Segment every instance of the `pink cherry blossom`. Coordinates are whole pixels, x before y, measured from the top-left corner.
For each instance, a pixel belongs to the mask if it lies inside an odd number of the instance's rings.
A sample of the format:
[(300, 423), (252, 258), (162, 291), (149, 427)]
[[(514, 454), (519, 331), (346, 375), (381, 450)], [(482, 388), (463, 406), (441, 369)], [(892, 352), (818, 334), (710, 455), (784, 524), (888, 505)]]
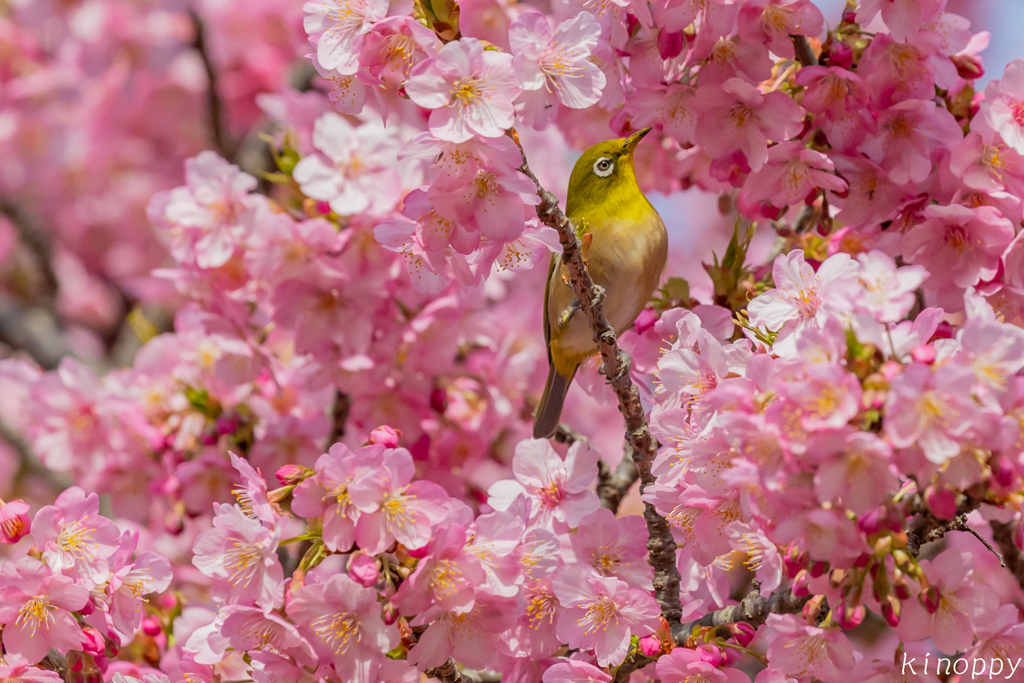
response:
[(336, 70), (342, 74), (355, 74), (359, 66), (358, 56), (365, 35), (372, 27), (374, 23), (384, 18), (388, 10), (388, 3), (384, 0), (309, 0), (303, 5), (305, 30), (316, 47), (317, 61), (326, 69)]
[(971, 578), (974, 571), (972, 555), (949, 548), (930, 561), (921, 560), (921, 567), (928, 579), (928, 583), (938, 594), (936, 609), (927, 609), (918, 598), (906, 601), (897, 631), (902, 640), (910, 642), (931, 638), (940, 651), (950, 654), (970, 649), (973, 639), (973, 624), (982, 624), (995, 615), (998, 602), (992, 589), (985, 585), (972, 582)]
[(902, 448), (918, 445), (930, 462), (941, 464), (960, 453), (961, 448), (960, 439), (971, 427), (977, 412), (977, 405), (971, 397), (971, 389), (974, 379), (969, 369), (959, 365), (946, 365), (934, 369), (917, 363), (908, 365), (892, 382), (886, 409), (884, 427), (886, 435), (895, 446)]
[(257, 186), (257, 180), (211, 151), (206, 151), (185, 162), (185, 186), (174, 189), (165, 198), (157, 197), (150, 209), (151, 215), (166, 225), (171, 241), (172, 250), (179, 259), (187, 261), (193, 259), (200, 268), (216, 268), (225, 264), (245, 235), (247, 215), (255, 208), (255, 200), (249, 193)]
[(693, 101), (693, 106), (698, 115), (696, 135), (709, 155), (722, 156), (737, 150), (744, 151), (752, 171), (759, 171), (768, 159), (767, 141), (782, 142), (797, 134), (802, 124), (803, 110), (788, 97), (777, 91), (763, 94), (755, 87), (739, 78), (733, 78), (726, 81), (719, 89), (700, 89)]
[(869, 433), (844, 431), (816, 435), (813, 445), (809, 445), (808, 450), (820, 455), (822, 462), (815, 476), (815, 490), (820, 500), (838, 503), (858, 514), (862, 514), (884, 502), (899, 486), (891, 464), (892, 450), (887, 442)]
[(742, 40), (753, 42), (765, 42), (772, 53), (791, 59), (795, 56), (791, 35), (817, 36), (823, 31), (824, 18), (820, 10), (808, 0), (752, 0), (741, 7), (739, 18), (739, 34)]
[(856, 661), (851, 643), (839, 628), (820, 628), (803, 623), (797, 615), (768, 615), (767, 623), (769, 643), (767, 653), (769, 662), (772, 667), (798, 678), (815, 677), (826, 683), (844, 683)]
[(924, 208), (926, 220), (914, 227), (905, 235), (901, 247), (906, 259), (912, 263), (923, 265), (930, 274), (929, 285), (938, 289), (950, 283), (962, 288), (993, 278), (1000, 264), (1000, 257), (1013, 238), (1014, 231), (1011, 223), (992, 207), (982, 206), (974, 208), (958, 205), (940, 206), (935, 205)]
[(5, 680), (11, 683), (59, 683), (63, 680), (58, 673), (50, 670), (32, 666), (22, 657), (7, 652), (5, 656), (5, 663), (0, 665), (0, 680)]
[(14, 544), (31, 531), (31, 525), (28, 515), (30, 508), (24, 501), (19, 499), (11, 501), (0, 503), (0, 543), (7, 544)]
[(594, 651), (598, 662), (602, 667), (620, 662), (626, 655), (631, 636), (644, 636), (657, 630), (660, 609), (652, 596), (647, 592), (630, 588), (628, 584), (613, 577), (603, 577), (588, 565), (574, 564), (565, 566), (556, 572), (553, 582), (555, 593), (559, 601), (566, 609), (558, 619), (557, 636), (572, 647)]
[(549, 528), (554, 520), (575, 528), (583, 516), (599, 507), (598, 499), (588, 488), (597, 476), (596, 465), (597, 455), (580, 442), (573, 443), (564, 459), (558, 456), (547, 440), (524, 440), (517, 445), (512, 465), (515, 481), (505, 480), (495, 483), (488, 491), (488, 503), (497, 510), (507, 510), (518, 496), (524, 495), (531, 504), (530, 523)]
[(757, 579), (760, 583), (760, 590), (762, 595), (767, 596), (781, 584), (783, 568), (782, 560), (776, 547), (761, 530), (752, 528), (741, 522), (734, 522), (727, 527), (727, 531), (732, 548), (745, 554), (748, 558), (743, 562), (747, 568), (754, 572)]
[(400, 587), (392, 600), (404, 615), (413, 616), (418, 614), (428, 621), (435, 612), (452, 612), (460, 615), (471, 610), (474, 604), (476, 589), (486, 581), (487, 577), (479, 558), (466, 551), (466, 530), (458, 525), (452, 525), (438, 530), (426, 548), (426, 556), (419, 561), (414, 572)]
[(149, 595), (162, 592), (168, 588), (172, 579), (172, 570), (168, 559), (152, 551), (147, 551), (138, 554), (134, 561), (119, 568), (112, 573), (108, 585), (108, 591), (110, 595), (110, 613), (112, 626), (123, 635), (130, 636), (139, 630), (143, 616), (143, 603), (147, 601)]
[(903, 42), (915, 36), (925, 22), (938, 12), (943, 5), (939, 0), (919, 0), (904, 2), (886, 2), (882, 0), (864, 0), (857, 9), (856, 18), (858, 22), (865, 25), (881, 12), (883, 21), (895, 39)]
[(858, 149), (887, 171), (889, 180), (898, 185), (923, 182), (932, 171), (933, 156), (939, 145), (958, 142), (962, 137), (962, 132), (952, 115), (929, 100), (910, 99), (893, 105), (879, 114), (877, 129)]
[(332, 210), (341, 215), (354, 215), (370, 210), (378, 213), (391, 210), (400, 198), (401, 180), (394, 167), (397, 162), (397, 141), (394, 135), (377, 120), (354, 126), (338, 114), (329, 111), (315, 122), (312, 142), (318, 153), (303, 157), (294, 168), (293, 177), (307, 196), (328, 202)]
[(612, 680), (611, 676), (595, 666), (579, 660), (564, 660), (556, 663), (546, 669), (543, 675), (543, 683), (608, 683)]
[(1016, 59), (1007, 66), (1002, 78), (990, 81), (985, 90), (985, 96), (979, 111), (979, 118), (992, 130), (999, 135), (1006, 144), (1018, 154), (1024, 154), (1024, 60)]
[(24, 556), (0, 565), (0, 623), (4, 624), (3, 643), (5, 650), (32, 663), (41, 661), (51, 647), (66, 651), (79, 648), (84, 634), (70, 612), (84, 608), (89, 600), (88, 588), (75, 583), (69, 578), (52, 572), (50, 568), (33, 558)]
[(455, 142), (464, 142), (476, 135), (493, 138), (502, 136), (505, 130), (513, 125), (515, 110), (512, 102), (522, 89), (516, 84), (512, 66), (512, 55), (484, 50), (480, 42), (473, 38), (464, 37), (441, 48), (437, 56), (423, 61), (413, 69), (406, 84), (406, 91), (415, 103), (432, 110), (430, 117), (430, 131), (440, 139)]
[(33, 537), (36, 547), (42, 550), (42, 558), (55, 572), (62, 572), (89, 587), (106, 581), (108, 577), (108, 558), (117, 551), (120, 532), (113, 522), (99, 514), (99, 496), (94, 493), (87, 495), (80, 487), (71, 487), (58, 496), (54, 505), (41, 508), (36, 514), (32, 526)]
[(570, 537), (576, 561), (588, 564), (602, 575), (615, 577), (625, 582), (632, 588), (651, 591), (653, 571), (646, 559), (648, 531), (640, 516), (632, 515), (616, 519), (614, 514), (603, 507), (581, 518), (576, 533)]
[(860, 283), (862, 287), (857, 304), (872, 313), (877, 321), (883, 323), (900, 322), (916, 302), (914, 293), (927, 277), (929, 273), (921, 266), (909, 266), (897, 267), (896, 262), (889, 255), (877, 250), (858, 254), (857, 260), (860, 265)]
[(548, 19), (541, 12), (529, 11), (519, 15), (509, 27), (509, 41), (514, 57), (513, 65), (517, 80), (523, 89), (519, 99), (523, 106), (522, 116), (526, 123), (540, 129), (546, 128), (554, 119), (558, 102), (575, 109), (585, 109), (599, 100), (606, 81), (605, 73), (589, 58), (597, 45), (602, 28), (590, 13), (583, 12), (551, 29)]
[(358, 585), (345, 575), (335, 575), (325, 583), (304, 586), (294, 593), (287, 609), (287, 613), (323, 659), (334, 664), (336, 670), (348, 672), (354, 683), (371, 683), (375, 681), (386, 654), (399, 643), (397, 627), (385, 625), (381, 618), (381, 610), (375, 590)]
[(804, 148), (801, 142), (793, 141), (773, 146), (768, 152), (767, 163), (759, 172), (750, 176), (745, 186), (754, 199), (766, 199), (779, 208), (801, 202), (819, 190), (842, 192), (847, 189), (847, 183), (830, 172), (834, 170), (834, 164), (827, 156), (813, 150)]
[(193, 549), (193, 564), (204, 574), (214, 580), (214, 595), (227, 602), (246, 605), (255, 604), (267, 611), (274, 609), (282, 602), (284, 585), (282, 568), (276, 553), (280, 536), (279, 526), (268, 530), (259, 521), (249, 518), (236, 506), (215, 503), (214, 527), (198, 536)]
[[(504, 657), (493, 645), (496, 636), (512, 627), (515, 618), (511, 600), (478, 593), (472, 611), (462, 614), (445, 613), (433, 621), (420, 636), (418, 642), (408, 654), (409, 661), (421, 670), (441, 665), (451, 656), (468, 668), (501, 670)], [(412, 626), (420, 625), (417, 620), (412, 620)]]
[(332, 446), (327, 454), (321, 455), (316, 462), (316, 475), (300, 483), (293, 492), (292, 512), (302, 517), (313, 518), (323, 516), (323, 526), (322, 537), (326, 546), (333, 551), (346, 551), (355, 544), (355, 525), (361, 513), (352, 502), (349, 491), (352, 483), (372, 473), (382, 462), (384, 450), (382, 446), (364, 447), (353, 453), (343, 444), (339, 443)]
[(711, 683), (747, 683), (750, 679), (738, 669), (730, 668), (720, 668), (711, 662), (707, 661), (706, 652), (703, 648), (694, 650), (683, 647), (676, 647), (667, 655), (658, 658), (655, 668), (659, 679), (665, 683), (688, 683), (695, 680)]
[(431, 527), (445, 519), (447, 513), (444, 506), (449, 497), (438, 485), (422, 480), (413, 482), (414, 466), (411, 455), (404, 449), (385, 449), (379, 466), (371, 472), (350, 484), (348, 488), (350, 502), (361, 512), (355, 530), (355, 540), (362, 549), (371, 554), (378, 554), (385, 551), (396, 541), (411, 549), (422, 548), (431, 539)]

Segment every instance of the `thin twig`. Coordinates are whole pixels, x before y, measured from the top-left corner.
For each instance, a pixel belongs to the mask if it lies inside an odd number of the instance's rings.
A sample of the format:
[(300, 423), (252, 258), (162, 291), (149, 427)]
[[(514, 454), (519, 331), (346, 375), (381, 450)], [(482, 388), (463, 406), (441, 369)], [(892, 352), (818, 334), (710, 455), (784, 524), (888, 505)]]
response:
[(55, 296), (59, 287), (59, 283), (53, 267), (52, 250), (52, 244), (50, 238), (41, 227), (17, 204), (5, 198), (0, 198), (0, 211), (9, 218), (17, 232), (20, 240), (31, 252), (38, 263), (44, 282), (47, 297)]
[(344, 437), (346, 430), (347, 422), (351, 408), (351, 399), (349, 395), (336, 389), (334, 404), (332, 410), (332, 425), (325, 448), (326, 451), (334, 444), (338, 442)]
[(907, 530), (907, 552), (915, 557), (919, 556), (922, 545), (942, 539), (948, 531), (958, 530), (960, 525), (966, 527), (966, 516), (980, 507), (981, 501), (966, 495), (963, 502), (958, 506), (956, 516), (948, 521), (939, 519), (926, 509), (915, 516)]
[[(637, 387), (632, 383), (629, 372), (630, 360), (618, 347), (615, 332), (605, 316), (601, 302), (595, 299), (594, 284), (581, 255), (581, 244), (574, 228), (559, 207), (557, 197), (543, 187), (528, 165), (526, 155), (515, 129), (508, 132), (519, 148), (523, 162), (520, 170), (534, 183), (541, 201), (535, 210), (541, 222), (557, 231), (563, 249), (561, 262), (566, 267), (574, 294), (594, 333), (594, 339), (603, 360), (603, 371), (618, 399), (619, 409), (626, 422), (626, 438), (632, 448), (634, 461), (641, 481), (641, 491), (656, 481), (650, 468), (657, 451), (657, 443), (650, 432)], [(643, 513), (649, 532), (648, 546), (649, 560), (654, 570), (654, 591), (664, 616), (670, 624), (679, 624), (682, 612), (679, 594), (680, 579), (676, 563), (676, 544), (668, 523), (648, 502)]]
[(994, 541), (1001, 551), (1006, 566), (1016, 579), (1019, 585), (1024, 589), (1024, 557), (1014, 541), (1014, 527), (1012, 523), (1005, 524), (994, 520), (990, 522)]

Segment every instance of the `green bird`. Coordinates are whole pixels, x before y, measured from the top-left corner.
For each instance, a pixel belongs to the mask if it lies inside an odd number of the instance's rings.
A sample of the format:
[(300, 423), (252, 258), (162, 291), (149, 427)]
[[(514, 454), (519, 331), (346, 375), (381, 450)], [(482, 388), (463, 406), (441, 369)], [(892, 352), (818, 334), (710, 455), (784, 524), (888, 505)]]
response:
[[(639, 188), (634, 172), (633, 153), (638, 143), (652, 129), (646, 128), (626, 138), (602, 142), (588, 149), (576, 162), (569, 181), (566, 215), (581, 237), (582, 255), (602, 299), (607, 319), (618, 335), (632, 326), (658, 286), (667, 258), (667, 232), (660, 216)], [(580, 364), (597, 351), (591, 326), (580, 310), (560, 255), (553, 255), (545, 292), (544, 329), (548, 349), (549, 371), (545, 388), (535, 415), (533, 438), (549, 438), (557, 430), (565, 397)]]

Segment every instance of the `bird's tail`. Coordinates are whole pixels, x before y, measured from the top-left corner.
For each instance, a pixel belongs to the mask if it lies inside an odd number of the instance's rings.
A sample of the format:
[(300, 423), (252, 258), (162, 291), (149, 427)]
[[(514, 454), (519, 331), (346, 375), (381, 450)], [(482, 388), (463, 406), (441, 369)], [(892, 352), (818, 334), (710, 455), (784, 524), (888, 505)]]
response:
[(552, 436), (558, 428), (563, 405), (567, 392), (576, 373), (578, 366), (573, 368), (572, 372), (568, 376), (560, 374), (553, 365), (549, 369), (549, 373), (544, 391), (535, 414), (533, 433), (534, 438), (547, 438)]

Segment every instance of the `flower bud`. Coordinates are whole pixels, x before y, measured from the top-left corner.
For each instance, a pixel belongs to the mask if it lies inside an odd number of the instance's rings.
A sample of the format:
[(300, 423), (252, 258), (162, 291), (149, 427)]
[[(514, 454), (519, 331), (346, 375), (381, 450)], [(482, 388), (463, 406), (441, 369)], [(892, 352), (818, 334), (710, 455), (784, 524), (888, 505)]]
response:
[(28, 517), (29, 507), (23, 500), (17, 499), (4, 504), (0, 502), (0, 543), (7, 544), (14, 544), (31, 531), (31, 524)]
[(893, 579), (893, 587), (896, 597), (900, 600), (906, 600), (910, 598), (911, 594), (906, 578), (901, 574)]
[(386, 602), (383, 607), (383, 613), (384, 623), (389, 626), (395, 623), (400, 615), (396, 607), (390, 602)]
[(836, 621), (842, 629), (851, 629), (859, 625), (863, 620), (866, 614), (866, 607), (860, 604), (853, 608), (844, 602), (839, 604), (835, 612)]
[(857, 23), (856, 15), (856, 11), (852, 10), (844, 10), (842, 17), (842, 23), (851, 24)]
[(331, 213), (331, 208), (329, 203), (323, 200), (315, 201), (315, 208), (318, 214), (323, 215), (327, 215)]
[(680, 55), (685, 44), (685, 40), (681, 31), (677, 32), (670, 32), (662, 29), (658, 34), (657, 45), (658, 51), (661, 58), (666, 60), (674, 58)]
[(275, 476), (283, 486), (297, 485), (314, 474), (314, 470), (299, 465), (291, 464), (287, 464), (278, 469)]
[(892, 382), (898, 375), (902, 373), (902, 366), (898, 363), (894, 361), (888, 361), (882, 365), (880, 369), (880, 373), (886, 382)]
[(985, 71), (982, 60), (978, 55), (964, 54), (952, 55), (951, 60), (956, 66), (958, 75), (965, 80), (974, 80), (984, 77)]
[(895, 628), (899, 625), (901, 612), (901, 607), (902, 603), (894, 596), (890, 595), (886, 601), (881, 604), (881, 612), (884, 619), (890, 626)]
[(809, 595), (810, 593), (808, 586), (811, 577), (807, 570), (802, 570), (794, 577), (791, 590), (794, 596), (799, 597), (803, 597)]
[(637, 334), (641, 335), (646, 331), (655, 325), (658, 319), (658, 314), (653, 308), (647, 307), (640, 313), (635, 322), (635, 329)]
[(809, 568), (810, 573), (813, 578), (817, 578), (824, 575), (829, 569), (829, 563), (825, 561), (814, 561)]
[(700, 657), (701, 661), (705, 662), (716, 668), (723, 666), (726, 662), (726, 658), (721, 649), (710, 643), (703, 643), (696, 648), (696, 652)]
[(380, 573), (377, 559), (360, 550), (352, 554), (349, 559), (347, 569), (350, 577), (365, 587), (371, 587), (376, 583)]
[(914, 362), (929, 365), (935, 362), (936, 356), (936, 352), (933, 346), (926, 344), (918, 346), (912, 350), (911, 355)]
[(930, 510), (934, 515), (940, 519), (946, 520), (953, 519), (957, 513), (956, 494), (951, 490), (944, 488), (938, 488), (934, 486), (928, 486), (925, 491), (925, 499)]
[(105, 650), (105, 643), (102, 635), (93, 628), (89, 626), (82, 627), (83, 637), (81, 647), (83, 651), (93, 655), (102, 655)]
[(639, 639), (639, 649), (644, 656), (652, 658), (661, 653), (661, 640), (655, 635), (648, 635)]
[(378, 427), (371, 432), (369, 439), (369, 444), (379, 444), (389, 448), (394, 448), (398, 447), (401, 431), (395, 429), (389, 426), (384, 425)]
[(91, 597), (86, 601), (84, 606), (77, 611), (84, 616), (87, 616), (91, 614), (95, 611), (95, 606)]
[(1004, 487), (1010, 487), (1014, 479), (1014, 471), (1009, 461), (1002, 456), (997, 454), (989, 462), (993, 477), (998, 484)]
[(918, 596), (920, 602), (930, 614), (934, 614), (938, 609), (941, 603), (941, 595), (935, 586), (928, 586), (922, 590)]
[(728, 628), (734, 639), (741, 647), (747, 647), (754, 639), (756, 635), (756, 629), (748, 623), (744, 622), (737, 622), (739, 623), (730, 624)]
[(852, 48), (846, 42), (836, 42), (832, 44), (829, 53), (829, 58), (832, 64), (848, 70), (852, 66), (854, 57)]
[(802, 612), (802, 617), (809, 623), (813, 624), (816, 618), (820, 613), (825, 601), (826, 597), (825, 595), (816, 595), (804, 605)]
[(154, 637), (160, 634), (163, 630), (162, 626), (158, 618), (150, 616), (143, 619), (141, 624), (142, 630), (145, 634), (151, 637)]

